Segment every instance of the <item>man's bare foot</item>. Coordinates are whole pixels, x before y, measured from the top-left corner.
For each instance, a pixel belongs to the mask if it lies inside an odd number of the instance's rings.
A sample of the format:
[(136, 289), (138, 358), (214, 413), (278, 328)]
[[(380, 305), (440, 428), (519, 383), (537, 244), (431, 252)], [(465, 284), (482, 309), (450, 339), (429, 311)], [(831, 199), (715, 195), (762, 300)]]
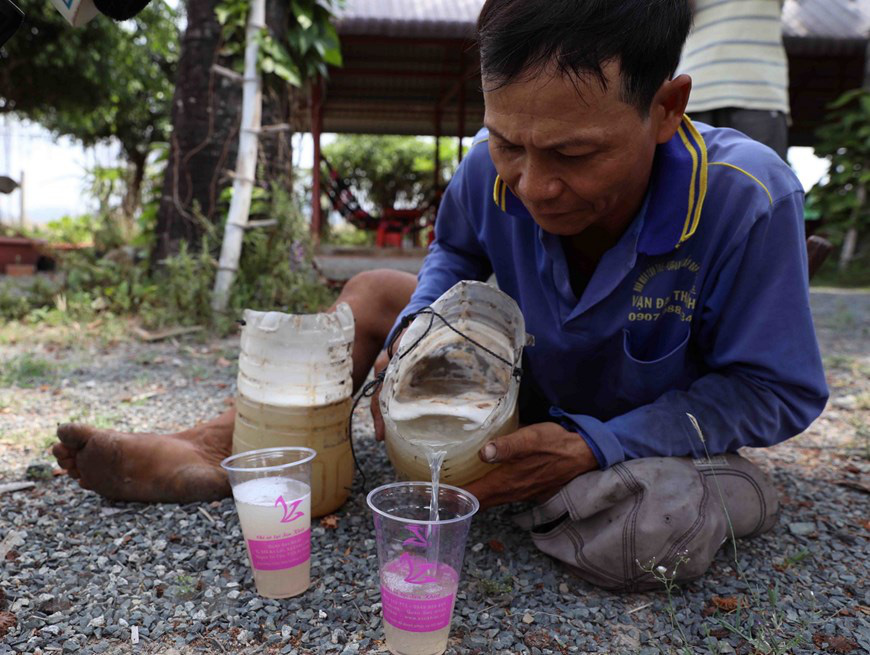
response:
[(79, 482), (82, 488), (95, 491), (108, 499), (144, 502), (188, 502), (218, 500), (231, 494), (227, 476), (218, 463), (231, 452), (234, 411), (230, 410), (216, 419), (179, 434), (129, 434), (77, 424), (63, 424), (56, 430), (60, 441), (52, 447), (52, 451), (60, 466)]

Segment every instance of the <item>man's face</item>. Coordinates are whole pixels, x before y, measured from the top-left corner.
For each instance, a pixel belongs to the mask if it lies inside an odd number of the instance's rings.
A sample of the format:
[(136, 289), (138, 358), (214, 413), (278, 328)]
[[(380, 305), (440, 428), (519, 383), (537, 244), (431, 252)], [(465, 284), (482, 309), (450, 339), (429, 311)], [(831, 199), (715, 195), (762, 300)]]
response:
[(608, 64), (603, 68), (609, 82), (604, 92), (596, 80), (578, 81), (546, 71), (484, 93), (485, 105), (485, 124), (491, 133), (488, 143), (493, 162), (499, 174), (543, 229), (556, 235), (571, 236), (579, 234), (592, 225), (616, 235), (620, 234), (639, 208), (646, 190), (656, 146), (656, 127), (652, 119), (641, 117), (637, 109), (621, 100), (618, 64)]

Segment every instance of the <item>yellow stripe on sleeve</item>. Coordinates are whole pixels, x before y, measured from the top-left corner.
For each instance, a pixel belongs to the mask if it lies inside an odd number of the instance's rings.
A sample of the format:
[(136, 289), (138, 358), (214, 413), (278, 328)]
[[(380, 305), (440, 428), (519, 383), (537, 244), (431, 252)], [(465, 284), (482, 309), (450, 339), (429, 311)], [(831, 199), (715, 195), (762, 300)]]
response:
[(753, 180), (759, 185), (760, 185), (767, 195), (770, 204), (772, 205), (773, 203), (772, 197), (768, 189), (759, 179), (742, 168), (727, 162), (711, 162), (710, 165), (726, 166), (736, 170), (744, 174)]

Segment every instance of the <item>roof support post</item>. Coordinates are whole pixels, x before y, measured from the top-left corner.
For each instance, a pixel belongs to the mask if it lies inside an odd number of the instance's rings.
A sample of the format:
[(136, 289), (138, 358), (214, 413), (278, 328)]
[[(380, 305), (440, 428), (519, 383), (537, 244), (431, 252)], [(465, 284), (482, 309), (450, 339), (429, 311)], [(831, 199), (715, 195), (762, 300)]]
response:
[(865, 73), (864, 77), (863, 88), (870, 90), (870, 40), (868, 40), (866, 48), (865, 57)]
[(463, 156), (462, 140), (465, 132), (466, 98), (465, 70), (464, 57), (464, 51), (460, 53), (460, 74), (458, 94), (459, 94), (458, 103), (458, 135), (459, 139), (458, 156), (458, 162), (461, 163)]
[(440, 150), (441, 122), (442, 114), (440, 109), (436, 109), (434, 121), (435, 144), (434, 155), (434, 189), (436, 197), (440, 190), (440, 175), (441, 169)]
[(312, 200), (311, 234), (314, 245), (318, 245), (322, 233), (323, 223), (321, 199), (321, 169), (320, 165), (321, 153), (322, 109), (322, 80), (319, 76), (312, 84), (311, 97), (311, 132), (313, 140)]

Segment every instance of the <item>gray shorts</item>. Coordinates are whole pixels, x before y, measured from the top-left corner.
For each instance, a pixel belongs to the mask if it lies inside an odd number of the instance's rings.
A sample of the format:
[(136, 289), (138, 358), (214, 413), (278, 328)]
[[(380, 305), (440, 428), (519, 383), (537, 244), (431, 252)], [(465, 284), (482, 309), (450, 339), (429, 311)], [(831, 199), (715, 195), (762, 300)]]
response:
[(722, 108), (713, 110), (688, 113), (690, 118), (716, 127), (725, 127), (735, 129), (773, 149), (782, 159), (786, 160), (788, 145), (788, 125), (786, 115), (781, 111), (758, 110), (734, 108)]
[(776, 492), (766, 475), (755, 465), (735, 454), (726, 454), (703, 460), (684, 458), (645, 458), (621, 463), (602, 471), (593, 471), (577, 477), (546, 502), (514, 518), (520, 526), (531, 531), (531, 537), (540, 550), (564, 562), (581, 577), (596, 586), (623, 591), (664, 588), (652, 571), (662, 566), (667, 576), (681, 582), (697, 578), (706, 571), (720, 547), (730, 539), (755, 536), (768, 530), (775, 524), (779, 506)]

